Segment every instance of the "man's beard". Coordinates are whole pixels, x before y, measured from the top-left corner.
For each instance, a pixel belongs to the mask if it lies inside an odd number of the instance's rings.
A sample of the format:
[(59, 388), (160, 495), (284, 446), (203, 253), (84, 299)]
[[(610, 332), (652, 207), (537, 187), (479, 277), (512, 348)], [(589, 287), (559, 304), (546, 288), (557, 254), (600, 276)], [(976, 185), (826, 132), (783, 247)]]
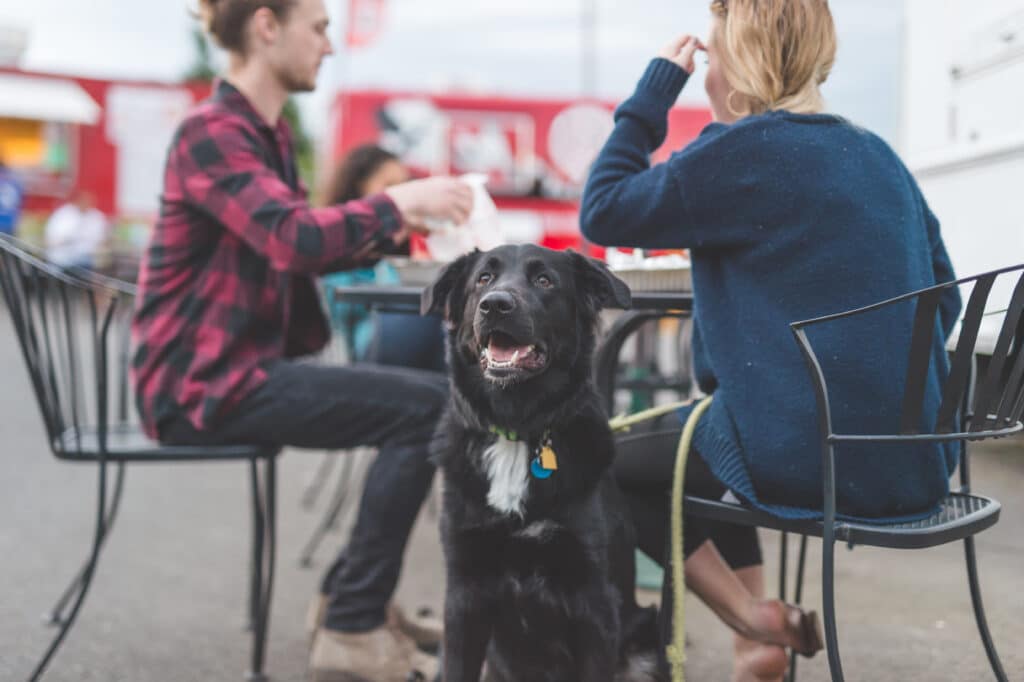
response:
[(310, 92), (314, 90), (316, 86), (316, 79), (315, 74), (311, 80), (307, 77), (303, 77), (285, 70), (281, 70), (277, 74), (278, 81), (287, 92), (294, 93)]

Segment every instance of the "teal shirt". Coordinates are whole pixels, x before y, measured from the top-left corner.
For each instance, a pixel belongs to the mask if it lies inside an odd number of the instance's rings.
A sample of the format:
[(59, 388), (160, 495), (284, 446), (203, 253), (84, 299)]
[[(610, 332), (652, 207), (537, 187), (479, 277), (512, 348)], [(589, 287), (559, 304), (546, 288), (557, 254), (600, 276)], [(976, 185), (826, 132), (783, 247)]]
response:
[(374, 331), (370, 311), (364, 306), (351, 304), (335, 299), (332, 292), (338, 286), (385, 285), (398, 284), (400, 280), (397, 270), (388, 262), (382, 261), (372, 268), (360, 268), (331, 273), (323, 276), (321, 282), (324, 288), (325, 298), (329, 303), (329, 314), (332, 333), (344, 336), (347, 345), (357, 359), (364, 357), (372, 339)]

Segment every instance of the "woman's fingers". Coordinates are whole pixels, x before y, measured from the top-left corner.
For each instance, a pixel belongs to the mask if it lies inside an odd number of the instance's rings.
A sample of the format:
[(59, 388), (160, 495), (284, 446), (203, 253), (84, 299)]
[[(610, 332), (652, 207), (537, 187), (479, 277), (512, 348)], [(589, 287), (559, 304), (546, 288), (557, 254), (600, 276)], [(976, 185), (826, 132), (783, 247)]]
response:
[(700, 45), (700, 41), (695, 37), (690, 37), (682, 46), (678, 54), (678, 60), (675, 62), (680, 65), (683, 69), (692, 74), (695, 69), (695, 63), (694, 56)]
[(658, 56), (674, 63), (681, 68), (692, 74), (695, 69), (694, 55), (698, 49), (706, 49), (698, 37), (690, 34), (685, 34), (678, 37), (665, 46), (661, 51)]
[(658, 56), (666, 59), (670, 61), (675, 61), (675, 59), (687, 42), (692, 39), (693, 36), (689, 34), (684, 34), (672, 40), (659, 52)]

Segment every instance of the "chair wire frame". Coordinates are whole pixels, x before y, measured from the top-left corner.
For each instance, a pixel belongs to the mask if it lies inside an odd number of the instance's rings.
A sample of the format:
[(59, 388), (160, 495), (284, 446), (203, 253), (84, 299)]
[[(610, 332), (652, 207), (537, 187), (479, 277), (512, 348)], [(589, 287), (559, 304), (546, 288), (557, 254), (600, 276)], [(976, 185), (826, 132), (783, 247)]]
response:
[[(130, 327), (136, 287), (81, 268), (65, 269), (48, 262), (37, 250), (10, 236), (0, 234), (0, 286), (28, 372), (33, 393), (44, 424), (49, 448), (58, 459), (90, 462), (97, 465), (97, 509), (91, 548), (84, 562), (51, 609), (44, 616), (44, 623), (60, 628), (28, 678), (32, 682), (41, 678), (78, 616), (92, 583), (101, 550), (116, 518), (122, 496), (126, 461), (153, 461), (249, 459), (252, 492), (253, 532), (249, 574), (248, 620), (254, 636), (249, 680), (262, 680), (274, 567), (276, 516), (275, 449), (241, 446), (168, 450), (148, 441), (142, 454), (112, 443), (141, 432), (133, 414), (129, 385)], [(108, 484), (110, 467), (114, 469), (113, 489)], [(265, 462), (261, 476), (259, 461)], [(146, 440), (140, 436), (133, 444)]]
[[(835, 618), (834, 585), (834, 546), (843, 523), (837, 520), (836, 499), (835, 449), (839, 443), (866, 442), (876, 443), (961, 442), (959, 496), (971, 495), (967, 442), (1021, 433), (1024, 399), (1024, 263), (912, 292), (858, 309), (797, 322), (790, 325), (811, 376), (817, 408), (821, 449), (824, 502), (822, 527), (823, 549), (823, 600), (826, 642), (832, 679), (843, 680)], [(806, 332), (808, 328), (906, 302), (915, 306), (898, 433), (874, 434), (838, 434), (834, 430), (826, 378)], [(943, 294), (952, 288), (972, 285), (932, 429), (922, 429), (926, 381), (939, 308)], [(945, 525), (949, 539), (964, 539), (969, 585), (977, 624), (995, 679), (1007, 680), (988, 628), (981, 599), (973, 535), (995, 522), (996, 516), (973, 529), (955, 519), (962, 512), (953, 510), (953, 519)], [(984, 375), (975, 386), (975, 373), (980, 327), (993, 286), (1000, 277), (1012, 280), (1012, 293), (1009, 305), (1005, 308), (996, 343)], [(965, 511), (998, 514), (998, 503), (986, 511), (983, 497), (981, 503)], [(799, 569), (802, 574), (806, 535), (802, 539)], [(905, 528), (893, 528), (892, 533), (900, 533)], [(940, 536), (934, 544), (947, 540)]]

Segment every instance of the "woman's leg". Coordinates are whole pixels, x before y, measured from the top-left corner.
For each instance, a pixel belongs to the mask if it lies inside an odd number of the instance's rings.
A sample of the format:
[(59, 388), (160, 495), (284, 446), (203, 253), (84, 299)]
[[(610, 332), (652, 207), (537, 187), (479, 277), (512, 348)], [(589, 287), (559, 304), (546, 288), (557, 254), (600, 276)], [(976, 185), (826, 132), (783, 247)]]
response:
[[(684, 551), (687, 586), (742, 638), (764, 644), (807, 647), (801, 612), (774, 600), (764, 600), (760, 549), (755, 529), (687, 516), (684, 522)], [(620, 440), (616, 474), (634, 516), (640, 548), (664, 565), (668, 565), (671, 476), (679, 435), (679, 430), (630, 435)], [(726, 490), (710, 471), (698, 453), (693, 453), (687, 463), (685, 493), (718, 500)], [(785, 653), (776, 646), (747, 651), (747, 668), (766, 676), (740, 679), (775, 679), (778, 660), (785, 667)], [(672, 630), (672, 589), (670, 572), (666, 572), (661, 609), (663, 637), (668, 641)], [(733, 568), (740, 570), (754, 589), (750, 590)], [(729, 564), (719, 551), (720, 545), (729, 559)], [(655, 539), (660, 535), (664, 540), (659, 544)]]

